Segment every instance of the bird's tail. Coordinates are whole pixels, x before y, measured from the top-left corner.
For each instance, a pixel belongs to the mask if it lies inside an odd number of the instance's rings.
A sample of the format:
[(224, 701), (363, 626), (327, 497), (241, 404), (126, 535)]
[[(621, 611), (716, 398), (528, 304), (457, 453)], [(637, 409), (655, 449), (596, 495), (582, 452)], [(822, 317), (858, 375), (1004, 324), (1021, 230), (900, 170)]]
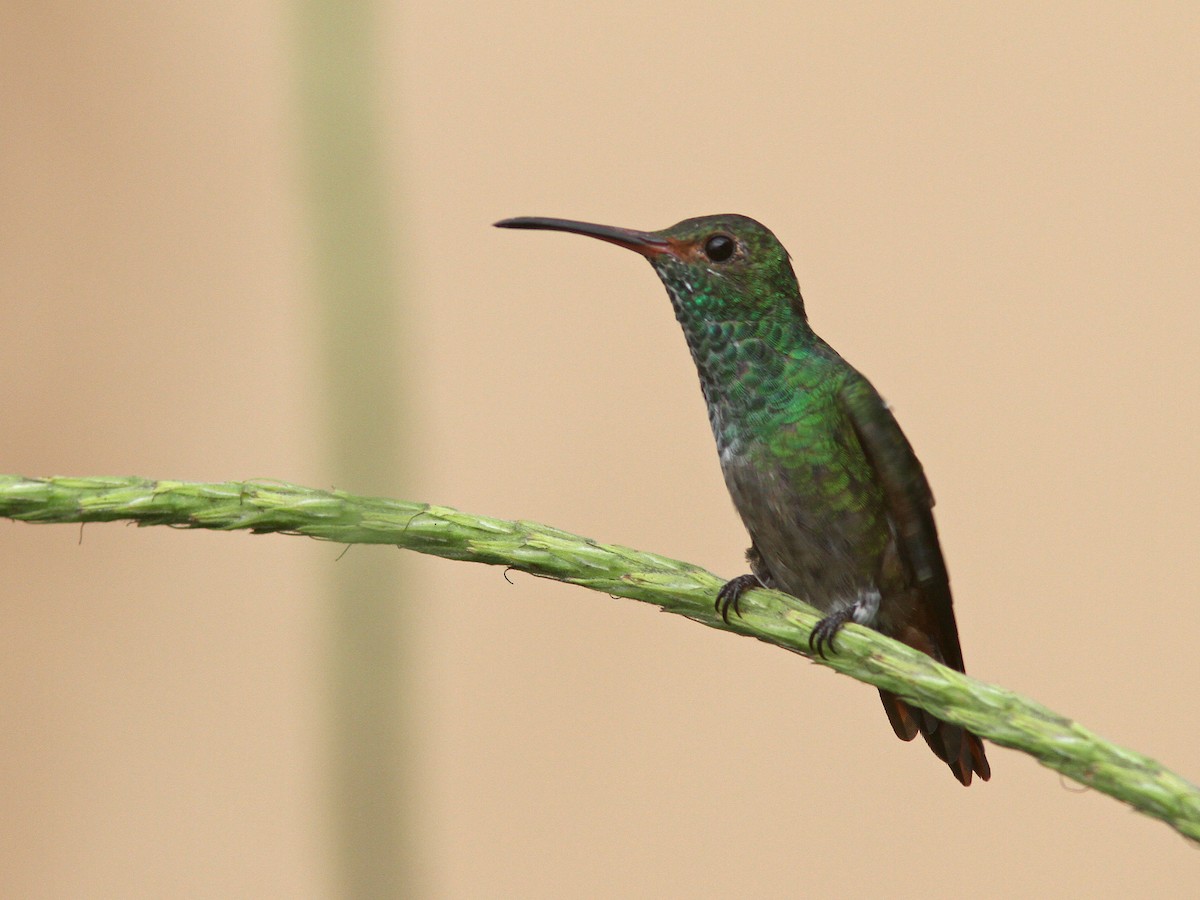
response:
[(969, 786), (975, 773), (984, 781), (990, 778), (990, 769), (981, 739), (972, 733), (959, 726), (939, 720), (925, 711), (908, 703), (890, 692), (879, 690), (880, 696), (889, 720), (897, 736), (904, 741), (911, 741), (919, 732), (935, 755), (947, 764), (963, 786)]

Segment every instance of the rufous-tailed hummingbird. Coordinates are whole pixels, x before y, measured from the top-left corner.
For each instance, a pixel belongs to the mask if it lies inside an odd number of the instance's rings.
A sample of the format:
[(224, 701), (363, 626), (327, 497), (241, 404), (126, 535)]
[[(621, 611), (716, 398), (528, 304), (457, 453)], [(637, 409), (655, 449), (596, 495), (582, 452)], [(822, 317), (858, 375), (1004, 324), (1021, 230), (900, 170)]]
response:
[[(769, 229), (744, 215), (718, 215), (689, 219), (659, 232), (645, 232), (552, 218), (524, 217), (498, 221), (498, 227), (565, 231), (595, 237), (646, 256), (664, 284), (696, 365), (727, 488), (752, 540), (747, 557), (752, 573), (732, 579), (716, 594), (716, 607), (723, 617), (739, 612), (739, 597), (745, 590), (762, 585), (790, 593), (826, 613), (810, 636), (810, 645), (821, 654), (833, 648), (837, 631), (850, 620), (876, 629), (964, 672), (949, 583), (932, 512), (933, 498), (920, 464), (890, 410), (874, 387), (811, 329), (788, 253)], [(908, 742), (919, 733), (964, 785), (991, 776), (981, 739), (961, 727), (941, 721), (890, 692), (879, 691), (895, 735)]]

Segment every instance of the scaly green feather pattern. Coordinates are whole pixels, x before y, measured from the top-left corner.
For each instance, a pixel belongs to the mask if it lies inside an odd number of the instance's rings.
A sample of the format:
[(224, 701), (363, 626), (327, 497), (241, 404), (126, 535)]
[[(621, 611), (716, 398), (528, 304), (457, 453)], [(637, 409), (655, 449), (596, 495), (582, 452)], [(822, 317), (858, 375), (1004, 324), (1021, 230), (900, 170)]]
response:
[(733, 457), (742, 457), (750, 466), (777, 473), (797, 496), (820, 501), (803, 505), (853, 526), (860, 548), (867, 557), (880, 553), (888, 538), (882, 492), (837, 397), (848, 379), (861, 377), (809, 328), (790, 267), (777, 264), (755, 284), (734, 283), (714, 269), (683, 265), (669, 257), (654, 263), (666, 286), (698, 372), (716, 442), (724, 465)]

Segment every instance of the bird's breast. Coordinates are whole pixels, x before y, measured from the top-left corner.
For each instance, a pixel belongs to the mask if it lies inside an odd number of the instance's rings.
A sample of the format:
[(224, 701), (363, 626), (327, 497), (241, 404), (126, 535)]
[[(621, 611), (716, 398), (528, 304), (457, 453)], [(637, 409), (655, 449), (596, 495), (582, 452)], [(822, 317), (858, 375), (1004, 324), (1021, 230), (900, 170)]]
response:
[(777, 587), (824, 609), (854, 598), (859, 591), (879, 588), (880, 571), (890, 537), (882, 494), (854, 437), (838, 433), (836, 420), (823, 427), (786, 425), (765, 434), (740, 433), (721, 448), (722, 472), (734, 503)]

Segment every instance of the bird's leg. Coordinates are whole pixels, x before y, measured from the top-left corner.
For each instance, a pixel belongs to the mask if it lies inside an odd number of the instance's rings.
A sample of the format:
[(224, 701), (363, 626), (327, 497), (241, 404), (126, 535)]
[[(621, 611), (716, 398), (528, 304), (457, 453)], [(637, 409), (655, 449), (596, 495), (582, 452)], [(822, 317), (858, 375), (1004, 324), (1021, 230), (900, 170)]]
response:
[(838, 632), (847, 622), (852, 621), (858, 624), (868, 625), (872, 623), (878, 611), (881, 595), (877, 589), (860, 590), (855, 601), (842, 606), (822, 619), (814, 626), (809, 639), (809, 647), (825, 659), (825, 648), (836, 651), (834, 640)]
[(729, 610), (732, 609), (736, 615), (740, 616), (740, 598), (745, 591), (754, 588), (771, 586), (771, 577), (760, 554), (753, 544), (746, 552), (746, 558), (753, 573), (738, 576), (726, 583), (716, 594), (715, 608), (725, 622), (729, 624)]
[(716, 594), (715, 608), (727, 625), (729, 621), (729, 612), (731, 608), (736, 615), (740, 616), (740, 597), (747, 590), (763, 586), (760, 580), (755, 574), (743, 574), (725, 583)]

